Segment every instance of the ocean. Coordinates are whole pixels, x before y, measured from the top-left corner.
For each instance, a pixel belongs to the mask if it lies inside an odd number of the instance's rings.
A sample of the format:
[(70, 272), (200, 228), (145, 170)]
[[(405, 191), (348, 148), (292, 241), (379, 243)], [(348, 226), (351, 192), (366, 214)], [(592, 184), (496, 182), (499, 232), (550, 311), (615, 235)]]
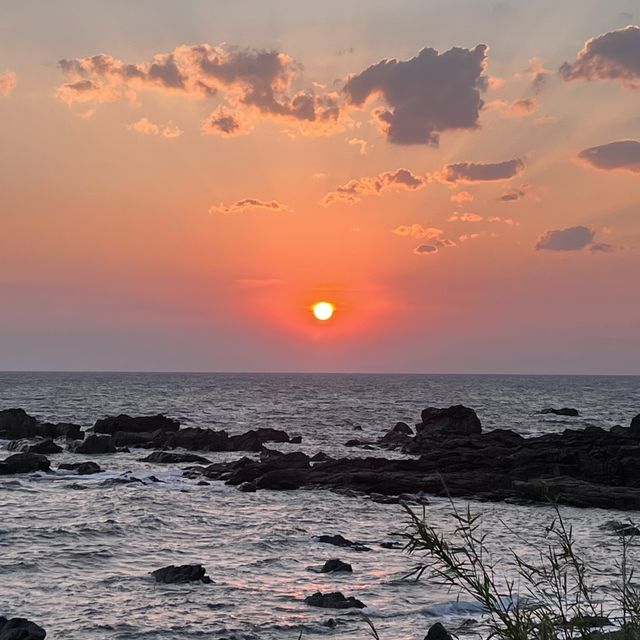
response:
[[(367, 627), (358, 612), (310, 608), (302, 600), (315, 591), (339, 591), (362, 600), (382, 640), (422, 639), (430, 625), (439, 620), (463, 637), (482, 636), (482, 612), (477, 605), (424, 576), (419, 582), (403, 579), (420, 558), (380, 546), (406, 527), (407, 518), (400, 506), (319, 490), (241, 492), (218, 481), (204, 485), (181, 476), (180, 465), (163, 467), (137, 461), (149, 452), (135, 449), (128, 453), (89, 457), (103, 467), (103, 473), (81, 477), (65, 472), (0, 478), (0, 615), (27, 617), (43, 626), (53, 640), (229, 639), (367, 638)], [(485, 429), (510, 428), (526, 436), (588, 426), (627, 425), (640, 410), (640, 377), (591, 376), (242, 374), (0, 373), (0, 408), (20, 407), (42, 420), (71, 421), (89, 428), (97, 418), (122, 413), (137, 415), (161, 413), (180, 420), (183, 426), (200, 426), (240, 433), (256, 427), (274, 427), (302, 437), (302, 444), (272, 445), (284, 451), (324, 452), (335, 457), (364, 455), (388, 457), (401, 454), (344, 447), (349, 438), (378, 438), (399, 420), (415, 424), (423, 407), (463, 404), (476, 410)], [(554, 515), (549, 507), (430, 498), (425, 513), (430, 522), (452, 533), (451, 509), (469, 507), (483, 516), (483, 530), (492, 546), (496, 568), (509, 572), (511, 549), (525, 558)], [(607, 520), (640, 520), (640, 514), (566, 508), (561, 510), (594, 569), (594, 581), (606, 596), (616, 580), (612, 566), (619, 553), (618, 541), (602, 527)], [(203, 563), (213, 582), (209, 585), (158, 585), (147, 574), (167, 564)], [(372, 548), (364, 553), (319, 543), (315, 536), (338, 533)], [(321, 574), (311, 571), (333, 557), (353, 564), (353, 574)], [(540, 414), (540, 410), (549, 406), (579, 408), (579, 419)], [(66, 452), (50, 456), (54, 466), (80, 457)], [(205, 454), (213, 461), (240, 457), (242, 453)], [(141, 482), (121, 483), (124, 474)]]

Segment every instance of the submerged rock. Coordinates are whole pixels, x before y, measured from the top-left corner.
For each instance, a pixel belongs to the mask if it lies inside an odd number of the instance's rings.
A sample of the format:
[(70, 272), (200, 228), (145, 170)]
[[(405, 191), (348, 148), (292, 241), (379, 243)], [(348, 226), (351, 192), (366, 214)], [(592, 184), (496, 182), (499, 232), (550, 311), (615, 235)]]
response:
[(367, 606), (355, 597), (346, 598), (341, 592), (333, 592), (325, 594), (317, 592), (307, 597), (303, 601), (310, 606), (325, 608), (343, 609), (352, 608), (364, 608)]
[(326, 561), (320, 571), (323, 573), (344, 572), (353, 572), (351, 564), (343, 562), (339, 559), (331, 559)]
[(207, 584), (212, 582), (210, 578), (206, 575), (206, 569), (201, 565), (195, 563), (190, 565), (183, 565), (177, 566), (171, 565), (151, 572), (151, 575), (155, 578), (156, 582), (167, 584), (181, 584), (191, 582), (201, 582)]
[(551, 414), (561, 416), (574, 417), (578, 417), (581, 415), (577, 409), (565, 407), (560, 409), (556, 408), (545, 408), (539, 413), (544, 414)]
[(14, 618), (10, 619), (0, 616), (0, 640), (45, 640), (47, 633), (43, 628), (36, 624), (24, 618)]
[(31, 438), (36, 435), (36, 431), (37, 419), (27, 414), (22, 408), (13, 408), (0, 411), (0, 437), (8, 439), (18, 439)]
[(50, 471), (50, 461), (44, 455), (32, 453), (19, 453), (10, 456), (4, 460), (0, 462), (0, 475), (8, 475), (24, 473), (32, 473), (38, 471)]
[(329, 544), (340, 547), (347, 547), (357, 551), (371, 551), (370, 548), (347, 539), (340, 534), (330, 535), (323, 534), (317, 537), (317, 540), (322, 543)]
[(75, 471), (79, 475), (88, 475), (98, 473), (102, 471), (101, 467), (96, 463), (92, 461), (85, 461), (87, 462), (75, 463), (64, 463), (59, 465), (57, 469)]

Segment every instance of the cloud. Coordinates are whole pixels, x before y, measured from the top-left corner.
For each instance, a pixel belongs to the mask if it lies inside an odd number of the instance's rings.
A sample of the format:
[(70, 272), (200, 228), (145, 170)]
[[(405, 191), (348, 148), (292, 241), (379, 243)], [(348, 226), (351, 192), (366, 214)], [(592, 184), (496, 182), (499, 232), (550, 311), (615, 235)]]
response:
[(383, 172), (376, 176), (370, 176), (351, 180), (325, 195), (321, 202), (322, 206), (329, 206), (337, 202), (345, 202), (349, 204), (354, 204), (360, 201), (362, 197), (369, 195), (378, 195), (389, 189), (402, 189), (414, 191), (424, 188), (428, 182), (428, 177), (415, 175), (407, 169), (401, 168), (394, 171)]
[(417, 56), (405, 61), (386, 59), (349, 78), (344, 87), (344, 92), (349, 106), (364, 107), (369, 99), (380, 99), (388, 106), (374, 109), (374, 117), (389, 142), (402, 145), (425, 144), (437, 147), (441, 132), (462, 129), (472, 130), (479, 128), (479, 113), (484, 104), (479, 94), (487, 88), (487, 79), (484, 74), (487, 46), (482, 44), (473, 49), (453, 48), (442, 54), (431, 48), (422, 49)]
[(432, 255), (438, 252), (438, 247), (434, 245), (423, 244), (416, 247), (413, 252), (414, 254), (422, 256), (427, 255)]
[(505, 202), (512, 202), (520, 200), (526, 197), (527, 191), (526, 185), (519, 188), (510, 189), (503, 192), (497, 199), (498, 201)]
[(174, 125), (170, 122), (166, 124), (162, 125), (154, 123), (146, 117), (142, 117), (137, 121), (127, 126), (128, 129), (144, 135), (151, 135), (155, 136), (159, 135), (169, 139), (176, 138), (182, 135), (183, 131), (178, 127)]
[(590, 247), (590, 252), (596, 252), (611, 253), (615, 251), (615, 248), (611, 244), (599, 242), (595, 242)]
[(445, 165), (439, 175), (440, 179), (446, 182), (454, 183), (461, 182), (474, 182), (507, 180), (521, 174), (524, 170), (525, 166), (522, 160), (518, 159), (511, 160), (497, 163), (484, 163), (464, 162)]
[(0, 96), (4, 97), (8, 96), (12, 93), (16, 86), (17, 82), (17, 77), (15, 72), (9, 71), (0, 74)]
[(470, 202), (474, 200), (474, 196), (470, 193), (466, 191), (462, 191), (451, 196), (450, 199), (453, 202), (459, 203)]
[(287, 206), (275, 200), (267, 201), (263, 201), (258, 199), (248, 198), (237, 201), (229, 206), (222, 203), (216, 206), (209, 207), (209, 214), (219, 213), (226, 215), (244, 212), (248, 210), (262, 210), (274, 212), (286, 212), (291, 210)]
[(458, 239), (460, 243), (465, 242), (480, 237), (480, 233), (473, 233), (469, 234), (464, 234), (460, 235)]
[[(60, 61), (59, 65), (68, 80), (57, 88), (57, 98), (70, 105), (80, 102), (136, 101), (139, 92), (157, 92), (201, 98), (217, 97), (254, 118), (262, 117), (300, 124), (302, 130), (325, 129), (336, 125), (340, 112), (339, 96), (332, 94), (316, 94), (314, 87), (296, 91), (293, 87), (301, 78), (301, 66), (286, 54), (275, 51), (244, 49), (223, 44), (217, 45), (180, 45), (171, 52), (155, 54), (148, 62), (127, 63), (106, 54)], [(218, 129), (231, 128), (233, 123), (218, 122)]]
[(487, 109), (496, 110), (508, 117), (515, 118), (525, 117), (537, 110), (538, 104), (536, 98), (525, 98), (509, 102), (505, 100), (499, 99), (494, 100), (487, 104)]
[(213, 135), (220, 135), (224, 137), (231, 137), (239, 135), (244, 135), (250, 132), (253, 128), (242, 115), (233, 112), (221, 105), (212, 113), (211, 113), (203, 123), (201, 129), (204, 134)]
[(392, 233), (402, 236), (409, 236), (415, 239), (425, 239), (429, 240), (439, 238), (443, 233), (442, 229), (431, 227), (424, 227), (417, 223), (410, 225), (402, 225), (395, 228)]
[(536, 57), (530, 59), (525, 72), (531, 76), (531, 87), (536, 94), (540, 93), (546, 84), (548, 76), (552, 74), (551, 70), (546, 68), (540, 59)]
[(623, 140), (589, 148), (582, 151), (578, 154), (578, 158), (595, 168), (606, 171), (618, 170), (622, 170), (638, 174), (640, 173), (640, 142), (631, 140)]
[(606, 79), (619, 81), (629, 88), (636, 89), (640, 88), (640, 26), (630, 25), (624, 28), (603, 34), (588, 40), (578, 54), (575, 62), (571, 64), (566, 61), (560, 68), (559, 73), (566, 81), (577, 80), (599, 80)]
[(471, 212), (461, 213), (455, 213), (448, 218), (449, 223), (450, 222), (460, 221), (465, 222), (479, 222), (483, 220), (483, 216)]
[(367, 141), (361, 139), (355, 138), (351, 138), (347, 140), (349, 145), (354, 145), (359, 146), (359, 153), (363, 156), (367, 155), (368, 149), (368, 145)]
[(594, 230), (584, 226), (576, 226), (564, 229), (550, 230), (543, 234), (535, 246), (535, 250), (566, 251), (578, 251), (594, 245), (595, 234)]

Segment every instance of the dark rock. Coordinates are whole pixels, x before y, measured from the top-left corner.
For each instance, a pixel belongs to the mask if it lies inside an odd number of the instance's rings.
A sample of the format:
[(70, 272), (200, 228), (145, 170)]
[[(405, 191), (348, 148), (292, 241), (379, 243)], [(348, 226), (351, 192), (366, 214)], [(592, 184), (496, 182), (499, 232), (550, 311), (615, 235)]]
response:
[(367, 606), (359, 600), (353, 597), (346, 598), (341, 592), (333, 592), (325, 594), (317, 592), (312, 595), (305, 598), (304, 602), (310, 606), (325, 608), (343, 609), (352, 608), (357, 608), (361, 609)]
[(310, 458), (302, 452), (283, 453), (278, 451), (263, 449), (260, 455), (261, 462), (268, 464), (271, 469), (292, 469), (309, 468), (310, 464)]
[(80, 440), (84, 438), (84, 433), (79, 425), (71, 423), (53, 423), (46, 422), (36, 424), (36, 435), (40, 437), (54, 439), (63, 437), (64, 438), (76, 439)]
[(45, 640), (47, 633), (43, 628), (36, 624), (24, 618), (14, 618), (10, 619), (0, 616), (0, 640)]
[(402, 543), (389, 541), (385, 541), (381, 543), (380, 544), (381, 547), (387, 549), (402, 549), (403, 547)]
[(298, 444), (302, 443), (302, 436), (298, 435), (296, 436), (292, 436), (289, 441), (292, 444)]
[(202, 456), (190, 453), (175, 453), (163, 451), (155, 451), (146, 457), (138, 461), (165, 464), (196, 463), (207, 465), (211, 464), (211, 462)]
[(237, 486), (238, 490), (242, 492), (256, 492), (257, 490), (256, 484), (253, 482), (244, 482)]
[(317, 540), (322, 543), (329, 544), (340, 547), (348, 547), (356, 551), (370, 551), (370, 548), (345, 538), (341, 534), (331, 535), (324, 534), (317, 537)]
[(371, 443), (367, 441), (356, 439), (351, 439), (344, 443), (345, 448), (346, 447), (362, 447), (370, 445)]
[(398, 496), (394, 496), (384, 495), (376, 493), (370, 493), (369, 496), (371, 501), (376, 503), (383, 504), (399, 504), (400, 500)]
[(615, 535), (620, 536), (640, 536), (640, 529), (634, 524), (630, 522), (625, 523), (617, 521), (607, 521), (599, 528), (609, 531)]
[(113, 416), (97, 420), (93, 428), (95, 433), (112, 435), (118, 432), (140, 433), (143, 432), (149, 433), (157, 431), (170, 432), (174, 432), (179, 430), (180, 425), (179, 421), (166, 417), (162, 414), (158, 414), (154, 416), (149, 416), (131, 417), (125, 414), (117, 416)]
[(50, 470), (50, 462), (44, 455), (32, 453), (19, 453), (10, 456), (0, 462), (0, 475), (8, 475), (24, 473), (31, 473), (39, 471), (44, 471), (46, 472)]
[(441, 623), (437, 622), (429, 628), (424, 640), (453, 640), (451, 635)]
[(428, 407), (421, 412), (422, 425), (418, 430), (419, 435), (422, 431), (435, 432), (448, 436), (453, 435), (479, 435), (482, 430), (481, 424), (474, 410), (461, 405), (457, 405), (446, 408), (442, 408)]
[(640, 437), (640, 414), (637, 414), (632, 420), (630, 426), (630, 432), (633, 437)]
[(334, 460), (324, 452), (319, 452), (310, 458), (310, 462), (324, 462)]
[(363, 430), (361, 426), (359, 425), (354, 425), (353, 428), (354, 431), (361, 431)]
[(13, 408), (0, 411), (0, 438), (11, 439), (11, 440), (29, 438), (35, 437), (36, 431), (37, 420), (33, 417), (27, 414), (23, 409), (17, 408)]
[(118, 431), (111, 436), (113, 444), (117, 448), (139, 447), (144, 448), (153, 446), (156, 438), (161, 437), (164, 432), (159, 431), (153, 432), (130, 432)]
[(326, 561), (321, 569), (321, 573), (342, 572), (352, 572), (352, 566), (338, 559), (331, 559)]
[(18, 451), (26, 453), (55, 454), (62, 452), (62, 448), (50, 439), (31, 442), (23, 440), (18, 440), (10, 442), (7, 448), (12, 451)]
[(100, 436), (95, 434), (88, 436), (84, 441), (73, 441), (69, 448), (74, 453), (90, 455), (112, 453), (116, 452), (116, 448), (111, 436)]
[(265, 442), (289, 442), (289, 436), (285, 431), (269, 428), (260, 428), (256, 430), (252, 430), (240, 435), (229, 436), (229, 443), (227, 451), (261, 451)]
[(539, 413), (544, 414), (551, 414), (561, 416), (574, 417), (578, 417), (581, 415), (577, 409), (564, 407), (559, 409), (555, 408), (545, 408)]
[(100, 473), (102, 470), (98, 464), (92, 461), (88, 461), (80, 463), (64, 463), (59, 465), (58, 469), (75, 471), (79, 475), (88, 475), (98, 473)]
[(206, 570), (202, 565), (196, 564), (186, 565), (177, 566), (171, 565), (154, 571), (150, 574), (155, 577), (156, 582), (168, 584), (179, 584), (193, 582), (211, 583), (211, 579), (206, 574)]
[(257, 488), (261, 489), (282, 490), (294, 490), (299, 488), (305, 484), (306, 480), (306, 475), (304, 469), (298, 468), (277, 468), (268, 471), (257, 478), (256, 483)]
[(395, 423), (397, 424), (390, 430), (394, 432), (407, 435), (413, 435), (413, 431), (409, 425), (404, 422), (400, 422)]

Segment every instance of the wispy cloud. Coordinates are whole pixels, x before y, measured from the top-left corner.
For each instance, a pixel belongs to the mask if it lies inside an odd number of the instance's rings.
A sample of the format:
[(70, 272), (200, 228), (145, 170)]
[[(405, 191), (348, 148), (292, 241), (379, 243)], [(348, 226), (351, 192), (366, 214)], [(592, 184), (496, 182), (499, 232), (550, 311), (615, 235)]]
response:
[(267, 201), (251, 198), (246, 198), (229, 205), (222, 203), (216, 206), (212, 206), (208, 209), (210, 214), (220, 214), (227, 215), (237, 213), (241, 213), (250, 210), (260, 210), (280, 213), (290, 211), (287, 206), (275, 200)]

